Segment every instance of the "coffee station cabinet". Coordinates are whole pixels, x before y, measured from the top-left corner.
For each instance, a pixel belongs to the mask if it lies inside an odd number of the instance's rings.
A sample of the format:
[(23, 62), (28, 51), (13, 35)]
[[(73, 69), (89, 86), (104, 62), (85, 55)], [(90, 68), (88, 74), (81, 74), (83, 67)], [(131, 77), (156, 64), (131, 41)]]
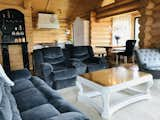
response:
[(29, 69), (28, 49), (27, 44), (28, 44), (26, 40), (25, 25), (24, 14), (19, 11), (15, 9), (6, 9), (1, 11), (0, 12), (0, 38), (1, 48), (2, 52), (3, 66), (6, 72), (9, 74), (11, 70), (10, 65), (9, 53), (8, 46), (11, 45), (21, 45), (22, 49), (23, 62), (24, 68), (28, 68)]

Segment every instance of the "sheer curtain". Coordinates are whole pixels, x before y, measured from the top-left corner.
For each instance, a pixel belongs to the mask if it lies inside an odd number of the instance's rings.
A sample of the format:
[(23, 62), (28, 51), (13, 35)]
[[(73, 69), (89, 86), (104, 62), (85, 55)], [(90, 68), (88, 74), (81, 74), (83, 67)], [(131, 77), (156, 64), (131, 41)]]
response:
[[(124, 46), (126, 42), (126, 40), (131, 39), (131, 15), (127, 15), (129, 14), (125, 15), (121, 15), (113, 17), (113, 23), (112, 38), (112, 44), (115, 45)], [(118, 40), (118, 44), (116, 38), (114, 37), (117, 36), (121, 39)]]

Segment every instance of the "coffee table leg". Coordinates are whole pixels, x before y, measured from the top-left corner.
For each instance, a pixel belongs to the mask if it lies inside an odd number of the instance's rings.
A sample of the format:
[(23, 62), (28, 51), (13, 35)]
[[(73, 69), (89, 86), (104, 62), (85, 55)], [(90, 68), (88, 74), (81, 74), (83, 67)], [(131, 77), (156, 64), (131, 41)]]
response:
[(110, 119), (111, 115), (110, 110), (110, 94), (104, 94), (103, 92), (102, 97), (103, 104), (103, 108), (102, 115), (101, 113), (102, 118), (109, 119)]
[(147, 86), (146, 93), (150, 95), (150, 89), (153, 85), (153, 79), (151, 82), (150, 80), (147, 84)]
[(77, 80), (76, 85), (79, 89), (78, 96), (79, 97), (83, 95), (83, 89), (82, 84), (78, 81)]

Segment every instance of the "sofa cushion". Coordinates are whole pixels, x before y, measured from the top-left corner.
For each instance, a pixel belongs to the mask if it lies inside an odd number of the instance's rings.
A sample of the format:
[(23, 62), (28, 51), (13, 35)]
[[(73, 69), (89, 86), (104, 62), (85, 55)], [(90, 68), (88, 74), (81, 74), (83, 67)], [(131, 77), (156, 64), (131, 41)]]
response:
[(15, 80), (21, 80), (22, 79), (27, 80), (31, 78), (31, 74), (28, 69), (22, 69), (24, 70), (20, 70), (12, 71), (11, 76), (12, 79)]
[(14, 94), (24, 90), (27, 89), (35, 87), (34, 86), (30, 80), (21, 80), (23, 79), (14, 81), (15, 85), (15, 86), (12, 87), (12, 93), (14, 93)]
[(86, 64), (82, 63), (80, 60), (76, 59), (70, 59), (70, 61), (72, 64), (76, 69), (76, 73), (77, 75), (82, 74), (84, 74), (86, 72), (87, 68)]
[(3, 68), (2, 67), (1, 63), (0, 66), (0, 76), (1, 80), (8, 84), (10, 86), (14, 86), (14, 82), (12, 81), (11, 80), (6, 74)]
[(74, 47), (72, 51), (72, 57), (75, 58), (80, 59), (82, 61), (88, 59), (90, 56), (88, 51), (88, 47), (86, 46), (76, 46), (78, 47)]
[(53, 65), (60, 64), (64, 62), (64, 60), (63, 56), (59, 56), (59, 58), (57, 55), (57, 58), (55, 58), (51, 56), (44, 56), (44, 61), (47, 63), (49, 63)]
[(46, 120), (48, 118), (60, 115), (60, 114), (52, 105), (48, 104), (44, 104), (39, 106), (38, 106), (23, 112), (21, 114), (23, 120)]
[(54, 79), (55, 81), (59, 80), (63, 80), (71, 78), (76, 77), (76, 72), (75, 68), (70, 68), (66, 66), (56, 66), (54, 72)]
[(51, 48), (46, 48), (42, 49), (43, 53), (44, 57), (43, 55), (44, 59), (44, 63), (45, 62), (55, 65), (55, 64), (59, 64), (63, 62), (64, 60), (63, 53), (61, 49), (62, 48), (56, 47), (49, 47)]
[(14, 95), (16, 99), (18, 107), (21, 113), (22, 112), (32, 108), (40, 105), (45, 104), (48, 102), (47, 100), (39, 90), (35, 88), (30, 88), (28, 89), (27, 89), (23, 91), (19, 92)]

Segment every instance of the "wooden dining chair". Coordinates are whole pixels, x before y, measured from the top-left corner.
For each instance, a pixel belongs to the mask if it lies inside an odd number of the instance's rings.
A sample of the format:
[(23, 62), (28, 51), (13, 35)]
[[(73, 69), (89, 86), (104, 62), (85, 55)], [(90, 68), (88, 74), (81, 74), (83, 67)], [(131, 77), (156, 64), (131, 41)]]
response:
[(119, 60), (121, 56), (123, 56), (124, 62), (125, 63), (129, 62), (127, 61), (129, 60), (127, 59), (132, 57), (132, 61), (134, 64), (134, 47), (135, 49), (136, 40), (127, 40), (126, 43), (126, 48), (124, 52), (120, 52), (118, 53), (117, 54)]

